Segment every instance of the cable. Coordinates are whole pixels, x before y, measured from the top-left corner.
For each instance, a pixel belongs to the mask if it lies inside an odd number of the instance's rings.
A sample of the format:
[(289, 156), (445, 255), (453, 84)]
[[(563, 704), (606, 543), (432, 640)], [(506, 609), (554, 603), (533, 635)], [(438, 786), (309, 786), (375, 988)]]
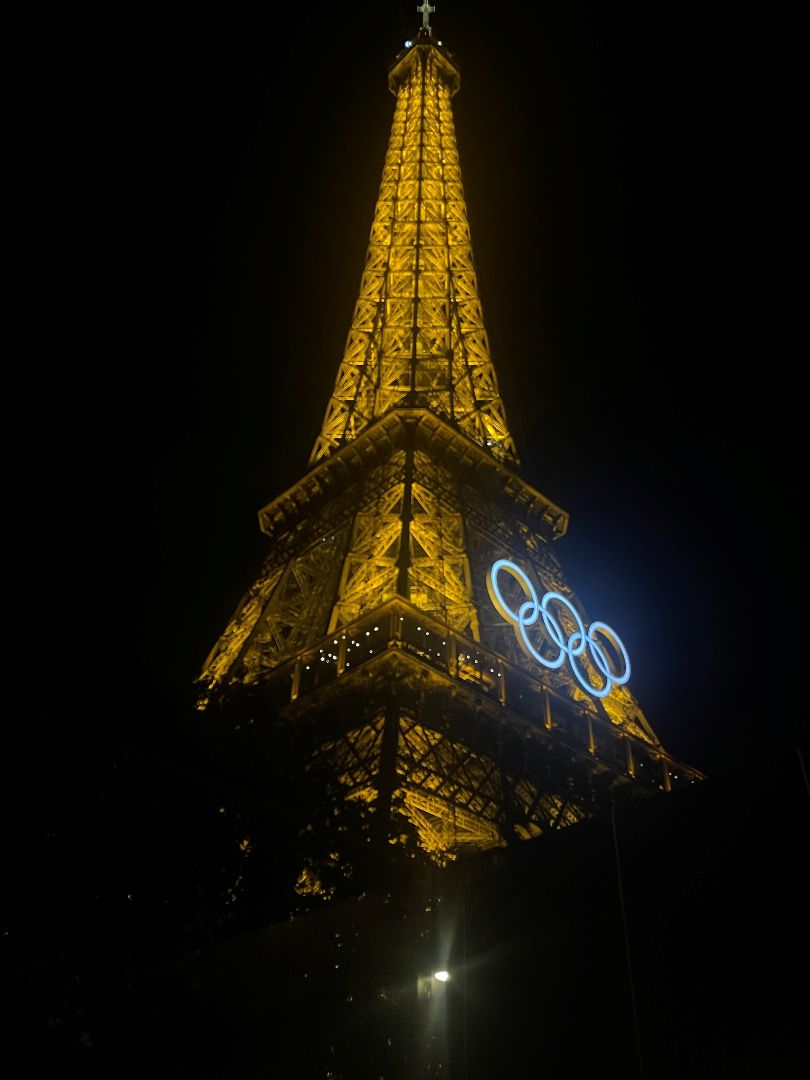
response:
[(639, 1080), (643, 1080), (644, 1072), (642, 1050), (633, 974), (625, 908), (617, 832), (615, 818), (615, 808), (612, 803), (610, 813), (613, 836), (618, 888), (626, 954), (634, 1027), (639, 1073)]

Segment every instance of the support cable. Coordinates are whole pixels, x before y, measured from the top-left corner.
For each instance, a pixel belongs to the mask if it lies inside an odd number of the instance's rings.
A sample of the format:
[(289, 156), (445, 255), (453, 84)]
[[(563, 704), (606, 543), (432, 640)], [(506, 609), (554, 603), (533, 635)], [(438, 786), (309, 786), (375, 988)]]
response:
[(615, 806), (611, 803), (610, 813), (612, 829), (618, 888), (622, 921), (632, 1009), (638, 1065), (639, 1080), (643, 1080), (644, 1074), (643, 1061), (639, 1023), (628, 933), (623, 888), (617, 832), (615, 818)]

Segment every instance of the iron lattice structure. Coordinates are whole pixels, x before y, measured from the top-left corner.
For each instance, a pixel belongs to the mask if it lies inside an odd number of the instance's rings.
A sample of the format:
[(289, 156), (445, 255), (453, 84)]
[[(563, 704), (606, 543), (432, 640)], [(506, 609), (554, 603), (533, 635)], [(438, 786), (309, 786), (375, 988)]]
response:
[(306, 475), (259, 512), (260, 526), (272, 541), (263, 568), (204, 665), (207, 698), (247, 685), (266, 691), (269, 713), (289, 723), (314, 723), (320, 733), (317, 757), (334, 769), (349, 797), (367, 800), (395, 834), (401, 816), (416, 828), (421, 845), (440, 861), (467, 849), (485, 849), (567, 826), (593, 813), (616, 786), (651, 792), (696, 780), (700, 774), (667, 754), (625, 685), (600, 698), (587, 694), (566, 667), (548, 671), (529, 658), (487, 594), (486, 577), (493, 560), (505, 557), (530, 570), (543, 589), (557, 592), (582, 611), (552, 548), (567, 529), (567, 514), (523, 480), (492, 365), (473, 264), (451, 109), (460, 74), (451, 54), (425, 30), (392, 63), (388, 83), (397, 101), (360, 292), (332, 397)]
[(399, 406), (430, 408), (499, 459), (517, 464), (517, 456), (498, 389), (479, 298), (453, 123), (451, 97), (459, 87), (459, 71), (448, 54), (434, 43), (413, 46), (400, 57), (390, 72), (389, 85), (397, 101), (357, 304), (335, 386), (309, 463), (314, 464), (363, 432), (371, 423)]

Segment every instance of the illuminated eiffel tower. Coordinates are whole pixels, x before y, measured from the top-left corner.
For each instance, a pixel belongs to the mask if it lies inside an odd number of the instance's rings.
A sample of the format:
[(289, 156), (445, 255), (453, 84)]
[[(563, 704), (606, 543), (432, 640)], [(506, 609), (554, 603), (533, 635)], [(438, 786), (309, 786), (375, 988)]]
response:
[(559, 565), (553, 543), (567, 532), (568, 515), (523, 479), (492, 362), (473, 261), (451, 105), (460, 83), (458, 63), (429, 27), (429, 5), (422, 4), (423, 26), (389, 66), (388, 84), (396, 105), (359, 293), (335, 385), (304, 477), (259, 512), (260, 526), (270, 540), (266, 562), (204, 665), (202, 706), (249, 686), (286, 725), (308, 725), (319, 731), (315, 759), (335, 771), (348, 799), (363, 799), (385, 826), (389, 843), (410, 823), (423, 847), (440, 863), (466, 850), (484, 850), (574, 824), (598, 811), (619, 788), (634, 792), (667, 790), (701, 775), (666, 754), (626, 684), (630, 663), (618, 636), (603, 623), (589, 624)]

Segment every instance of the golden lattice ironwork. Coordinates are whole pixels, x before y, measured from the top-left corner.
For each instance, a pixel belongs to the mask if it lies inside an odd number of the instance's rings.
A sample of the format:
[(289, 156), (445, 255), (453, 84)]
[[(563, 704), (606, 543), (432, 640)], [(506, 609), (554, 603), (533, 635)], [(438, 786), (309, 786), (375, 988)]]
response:
[[(448, 731), (422, 725), (404, 710), (398, 710), (393, 718), (394, 747), (391, 811), (412, 823), (422, 848), (440, 861), (472, 848), (479, 851), (504, 845), (504, 778), (499, 764), (449, 736)], [(367, 724), (322, 743), (318, 757), (326, 757), (344, 785), (349, 798), (360, 798), (373, 804), (381, 785), (382, 752), (385, 725), (392, 720), (383, 713)], [(527, 838), (580, 821), (584, 813), (561, 796), (540, 792), (528, 780), (508, 778), (522, 819), (514, 827), (516, 837)], [(390, 827), (391, 842), (397, 842), (396, 823)]]
[[(391, 844), (406, 821), (422, 847), (441, 863), (468, 849), (482, 850), (574, 824), (597, 810), (614, 790), (658, 791), (693, 782), (701, 775), (666, 753), (628, 687), (620, 684), (603, 698), (587, 694), (565, 665), (552, 671), (533, 662), (487, 593), (486, 576), (495, 559), (508, 559), (530, 571), (543, 591), (557, 593), (587, 620), (552, 548), (569, 524), (567, 514), (521, 478), (489, 352), (477, 290), (450, 108), (459, 73), (449, 54), (425, 31), (395, 61), (388, 78), (397, 103), (365, 269), (344, 356), (308, 474), (259, 512), (260, 524), (272, 542), (264, 565), (205, 664), (201, 704), (243, 686), (266, 695), (268, 715), (318, 732), (314, 761), (327, 761), (350, 799), (362, 799), (389, 825), (379, 833)], [(562, 612), (561, 622), (569, 635), (571, 617)]]
[(458, 71), (447, 53), (434, 42), (417, 44), (407, 50), (392, 69), (390, 83), (397, 100), (359, 295), (333, 392), (310, 461), (316, 463), (359, 435), (376, 419), (401, 406), (428, 407), (501, 460), (517, 464), (517, 455), (499, 392), (479, 298), (453, 123), (451, 96), (458, 85)]

